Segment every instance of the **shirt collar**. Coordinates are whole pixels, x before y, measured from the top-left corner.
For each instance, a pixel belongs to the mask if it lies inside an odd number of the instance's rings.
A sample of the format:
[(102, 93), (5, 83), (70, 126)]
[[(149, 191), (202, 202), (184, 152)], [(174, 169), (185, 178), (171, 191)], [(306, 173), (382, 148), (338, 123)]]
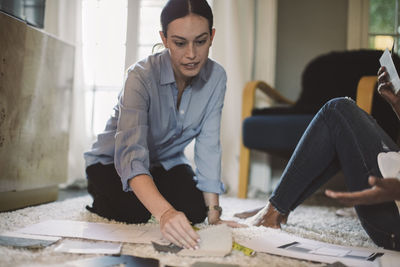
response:
[[(161, 71), (160, 84), (163, 85), (173, 83), (175, 82), (175, 78), (174, 75), (171, 61), (170, 56), (168, 49), (166, 49), (160, 54), (161, 60), (161, 66), (160, 73)], [(213, 65), (211, 60), (207, 59), (206, 63), (204, 65), (197, 76), (193, 78), (193, 82), (197, 81), (199, 78), (205, 82), (207, 82), (211, 74), (212, 66)]]
[(175, 82), (175, 79), (169, 53), (168, 49), (166, 49), (161, 53), (160, 58), (161, 56), (161, 64), (160, 73), (161, 71), (160, 84), (163, 85), (173, 83)]
[(200, 71), (198, 75), (199, 78), (205, 82), (207, 82), (211, 75), (212, 65), (213, 65), (211, 60), (209, 59), (208, 58), (204, 65)]

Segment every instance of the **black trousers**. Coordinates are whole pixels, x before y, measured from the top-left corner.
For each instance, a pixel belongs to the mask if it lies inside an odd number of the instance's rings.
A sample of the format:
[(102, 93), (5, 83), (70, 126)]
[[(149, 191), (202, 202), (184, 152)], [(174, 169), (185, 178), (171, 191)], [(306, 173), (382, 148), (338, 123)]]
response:
[[(87, 206), (88, 210), (108, 219), (114, 220), (127, 223), (145, 223), (150, 219), (151, 215), (132, 191), (128, 192), (123, 192), (121, 180), (115, 168), (114, 164), (104, 165), (98, 163), (87, 167), (86, 171), (88, 180), (88, 192), (93, 198), (93, 202), (92, 207)], [(202, 191), (196, 188), (196, 183), (193, 179), (194, 173), (191, 167), (187, 165), (178, 165), (167, 171), (162, 167), (155, 167), (150, 170), (151, 174), (158, 189), (164, 197), (175, 209), (184, 213), (190, 222), (195, 223), (203, 222), (206, 217), (206, 209)]]

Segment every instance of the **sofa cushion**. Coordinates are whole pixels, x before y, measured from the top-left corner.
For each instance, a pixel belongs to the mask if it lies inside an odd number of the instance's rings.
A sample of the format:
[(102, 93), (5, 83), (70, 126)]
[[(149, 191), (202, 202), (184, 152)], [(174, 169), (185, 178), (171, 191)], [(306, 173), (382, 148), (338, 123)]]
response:
[(243, 123), (243, 127), (242, 131), (243, 135), (243, 143), (247, 148), (259, 150), (272, 153), (281, 154), (286, 157), (289, 150), (291, 155), (302, 135), (314, 116), (313, 114), (304, 114), (282, 115), (273, 114), (275, 115), (263, 116), (252, 116), (245, 119)]

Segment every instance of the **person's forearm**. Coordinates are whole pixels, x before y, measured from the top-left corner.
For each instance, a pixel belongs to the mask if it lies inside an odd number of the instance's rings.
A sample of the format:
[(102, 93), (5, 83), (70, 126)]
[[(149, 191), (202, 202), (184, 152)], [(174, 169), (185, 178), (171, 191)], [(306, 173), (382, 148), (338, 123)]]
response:
[(146, 175), (138, 175), (129, 181), (129, 185), (137, 197), (141, 202), (149, 211), (152, 214), (156, 217), (156, 219), (160, 221), (161, 216), (169, 209), (173, 208), (171, 204), (164, 198), (158, 190), (153, 180), (150, 176)]
[[(203, 194), (206, 206), (210, 207), (211, 206), (219, 206), (219, 195), (215, 193), (213, 193), (203, 192)], [(209, 210), (207, 214), (208, 218), (208, 222), (211, 224), (213, 224), (220, 220), (220, 216), (221, 214), (216, 210)]]

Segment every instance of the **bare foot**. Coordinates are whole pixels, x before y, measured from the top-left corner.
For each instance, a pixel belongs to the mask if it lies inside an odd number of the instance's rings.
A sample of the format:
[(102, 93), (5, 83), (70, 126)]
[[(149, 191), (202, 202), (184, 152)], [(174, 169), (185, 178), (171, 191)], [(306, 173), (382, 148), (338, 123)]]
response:
[(279, 212), (269, 203), (255, 215), (247, 220), (247, 224), (258, 226), (262, 226), (279, 229), (281, 228), (281, 223), (285, 223), (287, 222), (288, 214), (284, 215)]
[(257, 209), (245, 211), (243, 212), (234, 214), (234, 217), (241, 218), (241, 219), (245, 219), (253, 216), (257, 214), (262, 208), (257, 208)]

